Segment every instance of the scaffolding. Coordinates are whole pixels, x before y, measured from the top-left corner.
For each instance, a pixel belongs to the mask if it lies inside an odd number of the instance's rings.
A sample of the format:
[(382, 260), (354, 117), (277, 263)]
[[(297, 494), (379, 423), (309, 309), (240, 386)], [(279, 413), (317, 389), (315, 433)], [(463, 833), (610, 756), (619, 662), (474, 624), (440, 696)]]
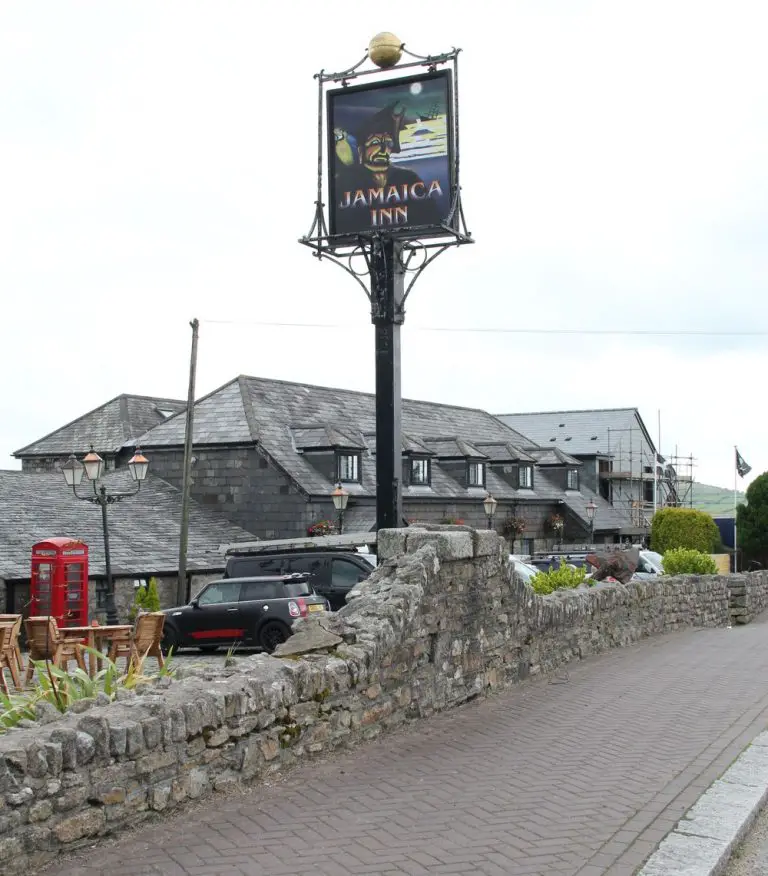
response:
[(675, 447), (675, 453), (667, 457), (656, 452), (652, 446), (645, 431), (639, 427), (608, 429), (608, 444), (607, 453), (599, 465), (600, 494), (629, 520), (632, 527), (640, 531), (649, 532), (653, 515), (657, 509), (667, 507), (692, 507), (695, 460), (692, 454), (687, 456), (680, 455)]

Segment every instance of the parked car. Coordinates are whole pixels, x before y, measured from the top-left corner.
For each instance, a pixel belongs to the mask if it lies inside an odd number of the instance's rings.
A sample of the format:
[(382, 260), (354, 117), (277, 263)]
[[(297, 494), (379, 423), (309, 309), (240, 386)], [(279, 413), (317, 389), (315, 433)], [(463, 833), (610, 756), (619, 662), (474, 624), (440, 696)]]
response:
[(228, 557), (224, 578), (251, 576), (280, 575), (297, 573), (308, 575), (314, 592), (328, 600), (333, 611), (337, 610), (345, 605), (347, 595), (355, 585), (369, 577), (376, 567), (376, 555), (341, 548), (316, 548), (318, 549), (280, 550), (238, 554)]
[(648, 550), (641, 550), (639, 553), (639, 561), (638, 566), (633, 576), (634, 580), (647, 580), (664, 574), (663, 563), (663, 558), (659, 553)]
[(510, 562), (513, 566), (515, 573), (526, 583), (530, 583), (531, 579), (542, 570), (512, 555), (509, 556)]
[(238, 642), (248, 646), (257, 646), (269, 652), (290, 637), (294, 620), (327, 610), (327, 600), (313, 591), (308, 575), (293, 574), (258, 577), (233, 577), (211, 582), (187, 605), (165, 610), (163, 646), (177, 648), (196, 647), (203, 651), (213, 651), (220, 646), (230, 646)]

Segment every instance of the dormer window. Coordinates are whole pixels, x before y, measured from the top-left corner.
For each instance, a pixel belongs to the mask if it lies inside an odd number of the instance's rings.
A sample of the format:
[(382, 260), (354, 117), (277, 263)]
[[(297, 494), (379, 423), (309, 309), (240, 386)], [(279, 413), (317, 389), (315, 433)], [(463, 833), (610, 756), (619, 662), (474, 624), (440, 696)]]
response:
[(351, 483), (349, 482), (361, 483), (360, 472), (360, 454), (354, 453), (340, 453), (337, 458), (338, 480), (341, 482)]
[(431, 481), (431, 467), (429, 458), (415, 458), (411, 460), (410, 476), (410, 484), (416, 486), (429, 486)]
[(483, 487), (485, 484), (485, 464), (481, 462), (468, 462), (467, 482), (469, 487)]
[(523, 489), (533, 489), (533, 465), (527, 464), (521, 464), (519, 467), (518, 488)]
[(566, 487), (568, 490), (579, 491), (579, 473), (577, 469), (568, 469), (567, 474), (567, 482)]

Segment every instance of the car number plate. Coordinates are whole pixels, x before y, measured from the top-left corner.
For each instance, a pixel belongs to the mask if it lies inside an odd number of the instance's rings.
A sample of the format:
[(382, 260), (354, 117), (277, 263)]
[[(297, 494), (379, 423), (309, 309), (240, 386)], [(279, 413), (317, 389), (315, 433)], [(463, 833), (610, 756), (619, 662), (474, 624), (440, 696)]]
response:
[(310, 604), (308, 607), (309, 612), (325, 611), (325, 606), (321, 604)]

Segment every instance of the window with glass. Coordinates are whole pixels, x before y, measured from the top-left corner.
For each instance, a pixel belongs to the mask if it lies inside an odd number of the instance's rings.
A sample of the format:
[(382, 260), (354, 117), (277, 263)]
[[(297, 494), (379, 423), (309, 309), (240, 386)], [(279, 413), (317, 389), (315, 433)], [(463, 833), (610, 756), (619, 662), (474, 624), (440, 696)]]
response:
[(231, 580), (229, 581), (221, 581), (210, 584), (198, 597), (198, 605), (203, 606), (239, 602), (242, 582)]
[(340, 482), (360, 482), (360, 458), (359, 454), (339, 454), (338, 459), (338, 478)]
[(473, 487), (482, 487), (485, 483), (485, 464), (481, 462), (470, 462), (468, 465), (468, 486)]
[(53, 566), (48, 563), (42, 563), (37, 566), (37, 595), (38, 601), (37, 610), (37, 614), (44, 616), (50, 613), (51, 601), (52, 573)]
[(533, 489), (533, 465), (520, 465), (519, 468), (518, 484), (520, 489)]
[(365, 575), (360, 568), (352, 563), (345, 560), (335, 559), (332, 562), (332, 573), (331, 584), (334, 589), (348, 590), (360, 581), (365, 579)]
[(411, 460), (411, 485), (430, 485), (430, 460), (425, 458)]
[(242, 583), (239, 597), (241, 602), (250, 601), (275, 599), (282, 596), (280, 582), (271, 581), (248, 581)]
[(643, 486), (644, 490), (644, 501), (647, 503), (652, 503), (654, 500), (654, 485), (653, 481), (645, 481)]
[(577, 469), (569, 469), (567, 473), (567, 490), (579, 490), (579, 473)]

